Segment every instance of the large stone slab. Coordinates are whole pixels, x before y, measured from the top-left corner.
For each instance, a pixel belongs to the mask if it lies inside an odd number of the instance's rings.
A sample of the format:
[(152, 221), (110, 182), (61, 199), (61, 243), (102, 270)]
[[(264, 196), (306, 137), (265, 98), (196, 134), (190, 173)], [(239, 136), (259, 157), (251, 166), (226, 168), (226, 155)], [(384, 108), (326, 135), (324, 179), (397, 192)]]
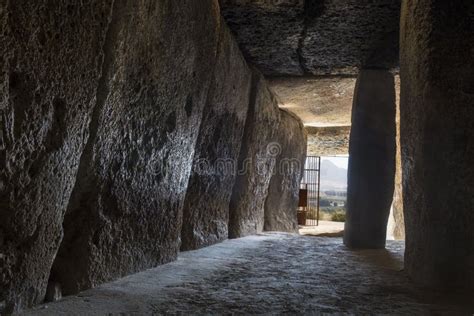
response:
[(280, 153), (277, 157), (276, 164), (270, 183), (264, 211), (264, 231), (298, 232), (297, 211), (300, 185), (303, 173), (306, 157), (306, 149), (307, 145), (306, 132), (300, 118), (286, 110), (280, 108), (281, 121), (276, 136), (276, 141), (279, 146)]
[(227, 22), (234, 33), (246, 57), (250, 60), (263, 72), (267, 75), (302, 75), (304, 71), (301, 66), (298, 51), (300, 36), (304, 29), (304, 0), (285, 0), (281, 1), (263, 0), (250, 1), (242, 0), (220, 0), (223, 14)]
[(394, 193), (396, 144), (396, 101), (394, 76), (387, 70), (373, 70), (363, 69), (360, 73), (356, 85), (352, 115), (352, 125), (349, 152), (347, 211), (344, 236), (344, 243), (350, 248), (385, 248), (387, 225)]
[(371, 68), (397, 68), (399, 61), (399, 23), (401, 0), (384, 0), (372, 1), (350, 0), (330, 0), (318, 1), (306, 0), (306, 27), (301, 46), (301, 55), (306, 73), (317, 74), (357, 74), (360, 68), (364, 67)]
[(269, 83), (277, 98), (280, 107), (287, 109), (296, 114), (302, 120), (305, 125), (314, 126), (345, 126), (350, 125), (352, 104), (356, 77), (341, 77), (337, 76), (331, 77), (306, 77), (278, 77), (269, 79)]
[(224, 22), (222, 20), (216, 64), (210, 90), (205, 108), (198, 140), (196, 146), (192, 173), (190, 178), (183, 211), (183, 221), (181, 233), (181, 250), (195, 249), (213, 244), (228, 238), (229, 204), (236, 175), (236, 170), (249, 102), (252, 75), (236, 43)]
[(44, 297), (50, 270), (61, 239), (63, 215), (67, 206), (78, 168), (80, 155), (87, 139), (87, 128), (96, 99), (98, 83), (101, 76), (101, 68), (105, 35), (108, 27), (112, 1), (101, 1), (73, 2), (40, 0), (34, 1), (0, 1), (0, 115), (0, 301), (6, 300), (6, 313), (41, 302)]
[(416, 283), (441, 288), (474, 289), (474, 168), (473, 164), (474, 150), (474, 61), (473, 57), (474, 43), (474, 1), (421, 0), (417, 1), (404, 1), (402, 12), (401, 47), (401, 132), (404, 204), (406, 228), (406, 244), (405, 269)]
[(218, 39), (220, 18), (217, 1), (208, 0), (200, 1), (127, 1), (116, 1), (105, 49), (105, 62), (97, 100), (89, 131), (90, 137), (83, 155), (74, 190), (64, 222), (65, 236), (52, 270), (51, 281), (59, 283), (65, 295), (175, 259), (179, 249), (182, 209), (191, 169), (195, 145), (213, 71)]
[(264, 206), (271, 178), (276, 162), (276, 158), (279, 153), (279, 145), (274, 143), (277, 130), (280, 122), (280, 115), (276, 100), (267, 85), (264, 78), (258, 71), (253, 70), (252, 87), (250, 98), (250, 102), (238, 165), (238, 173), (233, 190), (229, 211), (229, 238), (236, 238), (263, 232), (264, 220)]
[(307, 152), (308, 156), (320, 156), (349, 155), (349, 143), (351, 127), (349, 124), (345, 126), (306, 126), (306, 130), (308, 134), (308, 141)]
[(323, 75), (327, 74), (338, 75), (358, 74), (358, 67), (397, 68), (399, 58), (399, 34), (400, 0), (380, 0), (376, 1), (342, 0), (221, 0), (224, 15), (247, 58), (267, 76)]

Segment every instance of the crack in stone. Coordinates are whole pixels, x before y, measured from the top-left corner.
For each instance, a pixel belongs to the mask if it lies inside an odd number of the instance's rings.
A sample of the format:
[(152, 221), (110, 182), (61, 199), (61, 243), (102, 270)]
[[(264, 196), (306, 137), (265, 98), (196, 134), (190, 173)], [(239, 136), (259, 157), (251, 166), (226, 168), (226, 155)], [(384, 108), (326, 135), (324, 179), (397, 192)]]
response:
[(313, 73), (308, 66), (306, 59), (303, 55), (304, 43), (306, 39), (310, 23), (321, 16), (325, 11), (325, 0), (305, 0), (303, 7), (303, 28), (300, 34), (298, 42), (297, 54), (300, 68), (304, 75), (312, 75)]
[(309, 74), (311, 73), (307, 67), (305, 57), (304, 59), (303, 52), (303, 48), (305, 39), (306, 39), (309, 21), (307, 9), (307, 5), (308, 1), (305, 1), (303, 16), (304, 15), (303, 23), (303, 27), (298, 40), (298, 46), (296, 52), (298, 59), (299, 65), (303, 75)]
[[(89, 188), (90, 180), (94, 173), (91, 170), (91, 165), (94, 158), (94, 145), (98, 136), (101, 114), (105, 106), (110, 90), (110, 76), (115, 60), (115, 49), (120, 27), (119, 5), (120, 1), (113, 0), (111, 6), (108, 21), (107, 29), (101, 50), (102, 54), (102, 61), (100, 70), (100, 74), (95, 95), (95, 104), (93, 106), (88, 128), (88, 135), (85, 141), (85, 145), (80, 157), (79, 164), (74, 185), (67, 206), (63, 221), (63, 231), (68, 217), (80, 204), (80, 200), (85, 190), (92, 190), (96, 188)], [(50, 282), (55, 280), (55, 270), (58, 264), (55, 259), (51, 268)], [(63, 235), (59, 244), (58, 253), (60, 253), (63, 241), (65, 237), (64, 230)]]

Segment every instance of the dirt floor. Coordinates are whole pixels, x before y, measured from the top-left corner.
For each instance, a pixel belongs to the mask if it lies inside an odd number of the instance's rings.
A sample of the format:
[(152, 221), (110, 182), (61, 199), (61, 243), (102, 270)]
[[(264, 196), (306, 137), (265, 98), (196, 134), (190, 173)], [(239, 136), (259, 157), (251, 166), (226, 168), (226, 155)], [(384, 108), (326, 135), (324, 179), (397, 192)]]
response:
[(57, 303), (44, 305), (25, 314), (29, 315), (137, 314), (297, 314), (327, 313), (332, 314), (404, 314), (408, 315), (434, 313), (439, 314), (473, 314), (474, 308), (452, 293), (450, 295), (415, 288), (405, 276), (402, 266), (404, 243), (389, 241), (387, 250), (373, 251), (351, 251), (344, 247), (340, 238), (326, 238), (275, 233), (232, 240), (210, 247), (181, 254), (178, 261), (122, 279), (82, 293), (78, 296), (68, 297)]

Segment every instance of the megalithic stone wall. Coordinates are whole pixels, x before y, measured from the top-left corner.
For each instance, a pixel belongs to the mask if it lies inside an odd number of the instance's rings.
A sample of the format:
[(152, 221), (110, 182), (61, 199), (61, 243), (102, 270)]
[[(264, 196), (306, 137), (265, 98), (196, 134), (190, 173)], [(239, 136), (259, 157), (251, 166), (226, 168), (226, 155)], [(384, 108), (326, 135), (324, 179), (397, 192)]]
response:
[(181, 250), (187, 250), (195, 249), (210, 245), (228, 238), (229, 206), (232, 190), (236, 177), (236, 170), (249, 104), (252, 74), (228, 28), (222, 20), (215, 69), (211, 86), (204, 112), (194, 158), (193, 169), (190, 178), (183, 211), (183, 220), (181, 232)]
[(474, 1), (419, 0), (415, 1), (403, 1), (401, 25), (401, 135), (406, 242), (405, 269), (413, 280), (420, 285), (459, 290), (463, 288), (474, 289), (474, 127)]
[(99, 84), (98, 103), (92, 118), (89, 141), (83, 153), (74, 191), (70, 201), (64, 223), (65, 235), (52, 270), (51, 281), (61, 285), (64, 294), (71, 294), (116, 278), (174, 260), (178, 254), (183, 204), (190, 174), (194, 150), (210, 85), (215, 62), (220, 24), (220, 17), (217, 5), (214, 1), (132, 1), (118, 0), (115, 4), (106, 42), (102, 80)]
[(264, 220), (264, 207), (272, 174), (274, 170), (279, 150), (276, 140), (276, 132), (279, 127), (281, 118), (276, 100), (267, 85), (262, 75), (258, 71), (253, 70), (253, 80), (249, 107), (238, 166), (238, 175), (234, 187), (230, 203), (229, 238), (236, 238), (263, 232)]
[(0, 301), (6, 300), (6, 313), (12, 312), (22, 306), (30, 306), (43, 300), (50, 270), (61, 240), (63, 219), (75, 181), (79, 166), (80, 157), (88, 138), (88, 125), (95, 107), (104, 56), (103, 49), (111, 14), (112, 1), (90, 1), (82, 5), (46, 0), (20, 1), (0, 1), (0, 131)]
[(348, 179), (347, 216), (345, 224), (344, 239), (345, 245), (352, 248), (385, 248), (388, 221), (394, 193), (396, 145), (396, 101), (394, 76), (387, 70), (362, 69), (358, 78), (355, 91), (352, 115), (352, 126), (350, 138)]
[[(184, 249), (204, 246), (226, 238), (229, 224), (235, 236), (259, 232), (263, 229), (264, 205), (275, 161), (271, 146), (280, 121), (280, 111), (262, 76), (258, 72), (249, 70), (221, 17), (217, 0), (186, 1), (182, 0), (121, 0), (76, 2), (66, 5), (58, 1), (0, 1), (1, 46), (0, 163), (0, 301), (6, 301), (6, 313), (43, 302), (48, 283), (66, 295), (176, 259), (182, 237)], [(239, 158), (241, 163), (241, 174), (217, 174), (201, 177), (193, 168), (193, 160), (204, 158), (214, 161)], [(233, 216), (228, 224), (228, 213), (237, 209)], [(187, 210), (183, 220), (183, 206), (186, 202)], [(246, 166), (248, 157), (252, 158), (250, 166)]]
[(270, 183), (264, 211), (264, 231), (278, 231), (298, 233), (297, 210), (300, 185), (304, 170), (304, 166), (306, 158), (307, 140), (307, 136), (302, 121), (296, 116), (287, 110), (281, 109), (280, 111), (281, 119), (280, 126), (277, 132), (276, 142), (280, 147), (280, 153), (277, 157), (276, 164)]

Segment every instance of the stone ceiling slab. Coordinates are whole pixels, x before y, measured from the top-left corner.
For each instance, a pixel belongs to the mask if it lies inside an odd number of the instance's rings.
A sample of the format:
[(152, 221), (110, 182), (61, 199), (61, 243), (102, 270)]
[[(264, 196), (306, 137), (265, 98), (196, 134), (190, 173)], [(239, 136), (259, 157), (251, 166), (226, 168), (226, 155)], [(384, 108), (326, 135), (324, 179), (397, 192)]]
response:
[(352, 75), (357, 74), (360, 66), (375, 68), (398, 68), (400, 0), (227, 0), (221, 0), (222, 12), (248, 60), (253, 63), (267, 76), (292, 75), (319, 75), (334, 74)]
[(329, 77), (325, 78), (294, 78), (288, 77), (286, 78), (270, 78), (269, 82), (272, 89), (276, 94), (280, 107), (286, 108), (300, 117), (306, 126), (346, 126), (351, 124), (351, 112), (353, 95), (355, 86), (356, 78)]

